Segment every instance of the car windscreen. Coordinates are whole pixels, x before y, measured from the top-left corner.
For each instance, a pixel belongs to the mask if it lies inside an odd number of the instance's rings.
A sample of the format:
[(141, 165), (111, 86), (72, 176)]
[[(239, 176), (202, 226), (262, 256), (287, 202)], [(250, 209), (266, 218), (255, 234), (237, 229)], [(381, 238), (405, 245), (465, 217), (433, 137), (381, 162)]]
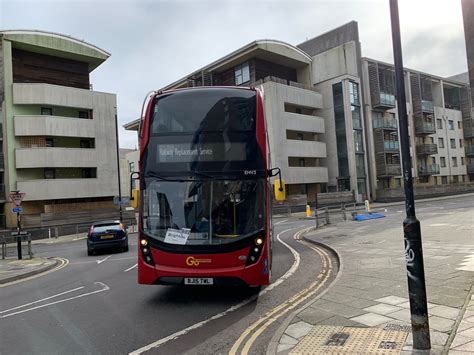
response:
[(98, 233), (110, 231), (116, 231), (121, 230), (120, 224), (109, 224), (105, 225), (102, 225), (94, 226), (93, 231), (94, 233)]

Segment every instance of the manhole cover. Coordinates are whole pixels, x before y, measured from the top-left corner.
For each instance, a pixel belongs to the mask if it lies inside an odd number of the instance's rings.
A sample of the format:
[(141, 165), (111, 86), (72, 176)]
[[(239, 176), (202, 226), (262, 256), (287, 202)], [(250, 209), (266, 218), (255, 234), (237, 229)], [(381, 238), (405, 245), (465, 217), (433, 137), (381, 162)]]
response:
[(316, 326), (312, 330), (290, 353), (290, 355), (304, 355), (313, 354), (317, 355), (338, 354), (398, 354), (400, 353), (408, 334), (408, 330), (395, 330), (395, 325), (391, 325), (393, 329), (368, 328), (333, 326)]

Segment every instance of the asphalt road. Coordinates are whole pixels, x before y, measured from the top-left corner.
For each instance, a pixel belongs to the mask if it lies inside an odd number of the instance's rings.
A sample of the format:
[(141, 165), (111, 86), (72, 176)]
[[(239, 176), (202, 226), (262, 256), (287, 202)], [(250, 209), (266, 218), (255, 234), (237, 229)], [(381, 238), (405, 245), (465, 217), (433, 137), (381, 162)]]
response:
[[(35, 256), (54, 256), (69, 259), (69, 264), (61, 270), (20, 283), (1, 288), (0, 309), (0, 354), (46, 353), (50, 354), (81, 353), (123, 354), (135, 351), (151, 353), (173, 354), (186, 352), (207, 354), (214, 353), (227, 353), (234, 342), (244, 330), (261, 316), (303, 289), (314, 280), (321, 267), (321, 260), (313, 250), (291, 238), (296, 231), (309, 226), (314, 222), (295, 219), (275, 219), (275, 230), (282, 240), (296, 250), (300, 259), (299, 268), (294, 268), (295, 256), (288, 247), (277, 241), (274, 245), (273, 281), (277, 280), (290, 269), (295, 269), (293, 274), (278, 286), (256, 297), (260, 289), (236, 288), (232, 287), (224, 288), (197, 286), (180, 287), (172, 286), (145, 286), (137, 284), (136, 269), (137, 239), (135, 234), (130, 234), (130, 250), (126, 253), (106, 253), (88, 257), (85, 240), (65, 243), (34, 245)], [(252, 346), (252, 353), (263, 353), (278, 322), (260, 335)], [(227, 313), (218, 319), (210, 321), (210, 317), (221, 314), (236, 305), (241, 308)], [(164, 338), (184, 330), (183, 334), (170, 341)], [(195, 330), (185, 330), (201, 322), (208, 322)], [(145, 348), (154, 342), (155, 347)]]

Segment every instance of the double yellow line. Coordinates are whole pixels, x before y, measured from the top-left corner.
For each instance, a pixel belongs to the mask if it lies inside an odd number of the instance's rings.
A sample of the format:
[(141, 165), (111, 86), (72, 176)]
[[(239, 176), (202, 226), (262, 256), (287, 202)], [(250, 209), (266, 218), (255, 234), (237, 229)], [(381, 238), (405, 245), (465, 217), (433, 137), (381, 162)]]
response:
[(322, 263), (322, 270), (318, 275), (316, 281), (312, 282), (309, 286), (278, 306), (269, 311), (263, 316), (244, 331), (234, 344), (229, 352), (229, 355), (236, 355), (242, 346), (241, 354), (245, 355), (248, 354), (252, 346), (260, 334), (261, 334), (273, 323), (278, 319), (292, 310), (309, 298), (317, 293), (326, 283), (332, 275), (333, 267), (330, 255), (323, 249), (300, 239), (302, 234), (307, 230), (296, 232), (293, 238), (313, 250), (320, 256)]

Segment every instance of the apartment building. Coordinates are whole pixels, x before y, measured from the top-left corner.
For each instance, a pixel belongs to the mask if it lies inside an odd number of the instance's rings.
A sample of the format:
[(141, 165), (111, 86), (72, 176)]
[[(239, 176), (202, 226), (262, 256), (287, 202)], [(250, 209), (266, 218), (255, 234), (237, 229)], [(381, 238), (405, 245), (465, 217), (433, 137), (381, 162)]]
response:
[(61, 34), (38, 31), (0, 31), (0, 112), (2, 132), (0, 136), (3, 161), (0, 172), (0, 207), (6, 218), (5, 224), (9, 227), (16, 225), (16, 217), (11, 211), (12, 204), (9, 200), (9, 192), (14, 190), (26, 193), (22, 204), (24, 219), (32, 218), (41, 223), (41, 215), (98, 208), (113, 208), (112, 199), (118, 190), (115, 124), (116, 116), (116, 95), (93, 91), (90, 81), (90, 73), (105, 61), (111, 54), (93, 45)]
[(474, 17), (474, 2), (469, 0), (461, 0), (462, 6), (464, 28), (468, 69), (468, 79), (471, 90), (471, 116), (470, 120), (466, 119), (463, 123), (465, 142), (465, 146), (467, 159), (467, 170), (471, 180), (474, 181), (474, 21), (472, 20)]
[[(255, 41), (165, 87), (160, 90), (199, 86), (234, 85), (259, 87), (263, 90), (270, 145), (273, 155), (273, 165), (282, 168), (282, 174), (288, 185), (289, 196), (306, 194), (308, 202), (314, 201), (316, 193), (351, 191), (358, 202), (369, 200), (403, 198), (398, 120), (396, 106), (396, 94), (393, 65), (362, 57), (357, 23), (353, 21), (295, 46), (275, 40)], [(438, 194), (454, 193), (461, 184), (463, 189), (474, 189), (468, 182), (474, 180), (469, 160), (473, 155), (471, 103), (469, 97), (469, 86), (461, 81), (439, 77), (406, 68), (406, 86), (415, 193)], [(123, 126), (127, 129), (138, 130), (139, 119)]]
[[(405, 80), (409, 131), (414, 181), (417, 186), (424, 187), (469, 182), (467, 159), (470, 153), (470, 145), (466, 143), (466, 132), (464, 124), (471, 119), (469, 93), (469, 88), (465, 83), (443, 78), (405, 68)], [(371, 147), (369, 156), (370, 166), (374, 167), (371, 172), (371, 184), (373, 193), (380, 197), (386, 189), (401, 189), (403, 185), (401, 162), (398, 116), (395, 99), (396, 95), (394, 65), (363, 57), (362, 63), (364, 75), (366, 103), (367, 131)]]

